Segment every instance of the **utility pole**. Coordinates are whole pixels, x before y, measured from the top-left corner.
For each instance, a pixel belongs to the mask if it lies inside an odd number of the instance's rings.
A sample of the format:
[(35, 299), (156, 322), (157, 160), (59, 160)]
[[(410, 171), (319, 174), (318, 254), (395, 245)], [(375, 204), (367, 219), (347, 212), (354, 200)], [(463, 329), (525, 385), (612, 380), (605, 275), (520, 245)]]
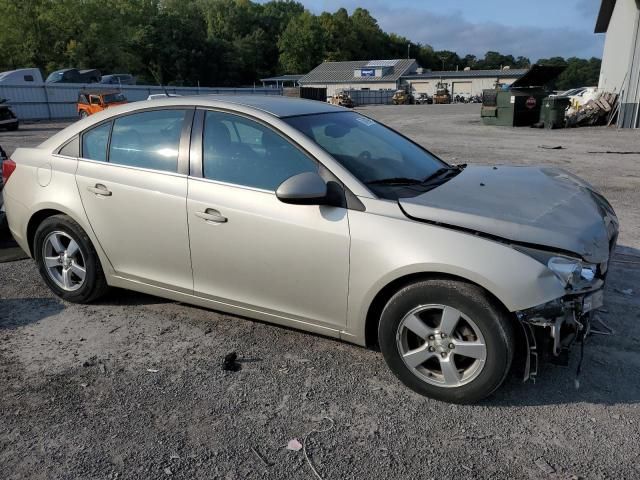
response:
[(407, 59), (410, 59), (410, 45), (412, 44), (408, 43), (407, 48)]

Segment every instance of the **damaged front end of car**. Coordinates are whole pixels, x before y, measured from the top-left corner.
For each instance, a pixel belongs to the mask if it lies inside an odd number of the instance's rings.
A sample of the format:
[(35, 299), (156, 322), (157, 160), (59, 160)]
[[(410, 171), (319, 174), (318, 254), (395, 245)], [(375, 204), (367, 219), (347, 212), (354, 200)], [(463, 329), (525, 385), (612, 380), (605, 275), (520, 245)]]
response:
[[(523, 380), (535, 380), (541, 364), (547, 361), (551, 363), (567, 366), (569, 362), (569, 351), (576, 342), (582, 346), (590, 333), (610, 334), (608, 328), (601, 323), (594, 328), (595, 312), (604, 305), (604, 289), (608, 268), (609, 259), (598, 264), (592, 264), (570, 256), (552, 254), (527, 248), (519, 247), (518, 249), (546, 264), (564, 285), (566, 293), (564, 296), (538, 306), (515, 312), (523, 331), (526, 348), (526, 355), (523, 372)], [(612, 238), (609, 255), (613, 252), (616, 240)]]

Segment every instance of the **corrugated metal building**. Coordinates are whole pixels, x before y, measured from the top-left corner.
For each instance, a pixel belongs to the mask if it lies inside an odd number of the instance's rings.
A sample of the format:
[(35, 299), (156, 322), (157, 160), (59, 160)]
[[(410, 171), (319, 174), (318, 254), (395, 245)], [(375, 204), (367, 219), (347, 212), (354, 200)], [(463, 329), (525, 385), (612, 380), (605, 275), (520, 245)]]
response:
[(404, 83), (409, 85), (413, 94), (424, 93), (431, 95), (435, 94), (436, 86), (439, 82), (447, 83), (451, 94), (464, 96), (475, 95), (481, 95), (484, 89), (491, 89), (495, 87), (497, 83), (505, 84), (509, 85), (526, 73), (528, 69), (507, 69), (498, 70), (473, 70), (451, 71), (433, 71), (408, 75), (404, 75), (402, 79)]
[(595, 33), (606, 33), (599, 83), (599, 88), (606, 91), (620, 94), (620, 112), (618, 118), (618, 126), (626, 128), (639, 128), (640, 122), (640, 0), (602, 0), (595, 28)]
[(337, 93), (346, 89), (379, 90), (394, 90), (399, 87), (402, 76), (415, 72), (418, 66), (414, 59), (394, 59), (392, 60), (374, 60), (334, 62), (324, 62), (298, 80), (300, 86), (318, 88), (327, 88), (327, 96), (332, 97)]
[(424, 72), (413, 59), (394, 59), (392, 60), (376, 60), (333, 62), (324, 62), (298, 80), (300, 86), (319, 88), (327, 88), (327, 96), (330, 97), (343, 90), (369, 90), (373, 91), (384, 90), (393, 91), (404, 86), (409, 85), (413, 94), (424, 93), (431, 95), (435, 93), (437, 83), (441, 81), (449, 84), (450, 91), (454, 95), (481, 95), (483, 89), (494, 88), (497, 82), (505, 84), (510, 84), (522, 76), (528, 70), (522, 69), (485, 70), (433, 71)]

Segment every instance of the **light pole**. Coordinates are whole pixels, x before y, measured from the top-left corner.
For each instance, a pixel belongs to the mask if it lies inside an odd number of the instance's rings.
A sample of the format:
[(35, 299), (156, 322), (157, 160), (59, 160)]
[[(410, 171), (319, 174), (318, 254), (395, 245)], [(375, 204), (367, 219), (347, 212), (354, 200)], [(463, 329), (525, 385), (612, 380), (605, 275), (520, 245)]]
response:
[(440, 57), (440, 58), (442, 62), (442, 71), (444, 71), (444, 67), (445, 61), (447, 58), (447, 57), (443, 55), (441, 56)]

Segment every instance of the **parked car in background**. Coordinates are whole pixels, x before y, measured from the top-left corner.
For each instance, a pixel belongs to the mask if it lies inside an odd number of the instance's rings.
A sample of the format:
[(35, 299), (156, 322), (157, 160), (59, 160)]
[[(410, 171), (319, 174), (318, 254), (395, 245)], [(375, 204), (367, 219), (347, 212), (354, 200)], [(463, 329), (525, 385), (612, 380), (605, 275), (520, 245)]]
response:
[(5, 99), (0, 99), (0, 128), (4, 128), (8, 130), (16, 131), (19, 127), (19, 121), (16, 115), (6, 103), (8, 101)]
[(468, 404), (487, 396), (503, 383), (514, 361), (529, 375), (536, 374), (540, 358), (564, 356), (571, 345), (587, 336), (594, 311), (602, 306), (606, 276), (618, 233), (618, 220), (609, 202), (590, 185), (568, 172), (550, 167), (487, 165), (451, 166), (413, 141), (374, 120), (348, 109), (319, 102), (276, 96), (213, 96), (170, 98), (119, 106), (72, 124), (35, 148), (18, 148), (3, 165), (5, 202), (10, 229), (19, 246), (34, 259), (45, 283), (63, 300), (84, 303), (100, 298), (111, 285), (338, 338), (364, 346), (379, 347), (391, 371), (412, 390), (442, 400)]
[(433, 98), (426, 93), (419, 93), (415, 98), (415, 104), (432, 104), (433, 102)]
[(96, 69), (80, 70), (73, 68), (66, 69), (62, 69), (51, 73), (46, 80), (47, 83), (96, 83), (100, 82), (101, 76), (100, 71)]
[(83, 118), (96, 113), (110, 107), (127, 103), (126, 97), (118, 91), (112, 90), (83, 90), (78, 93), (77, 108), (78, 115)]
[(110, 74), (108, 75), (102, 75), (100, 82), (101, 84), (120, 85), (136, 85), (136, 79), (133, 75), (129, 74)]
[(36, 68), (27, 68), (21, 69), (7, 71), (0, 73), (0, 85), (4, 84), (17, 85), (39, 85), (43, 83), (43, 79), (40, 70)]

